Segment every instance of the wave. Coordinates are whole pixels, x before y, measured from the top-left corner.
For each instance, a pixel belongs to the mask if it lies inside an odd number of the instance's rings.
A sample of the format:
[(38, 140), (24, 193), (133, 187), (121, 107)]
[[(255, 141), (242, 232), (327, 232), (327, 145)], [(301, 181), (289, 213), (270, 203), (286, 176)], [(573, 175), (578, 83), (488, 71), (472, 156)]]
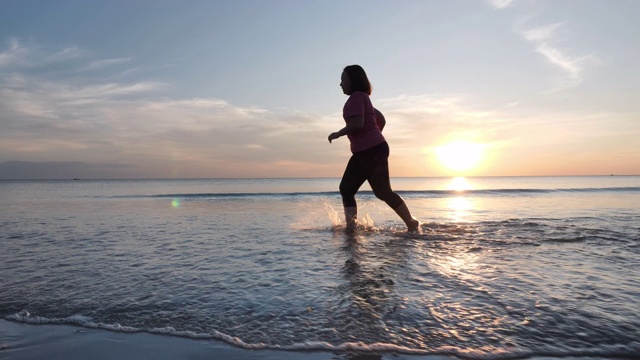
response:
[(199, 340), (218, 340), (238, 348), (250, 350), (274, 350), (307, 352), (316, 351), (339, 353), (390, 354), (399, 354), (423, 356), (451, 356), (463, 359), (517, 359), (535, 357), (575, 357), (624, 358), (637, 355), (640, 351), (640, 342), (594, 346), (593, 348), (546, 347), (538, 348), (534, 350), (512, 345), (505, 347), (487, 346), (477, 349), (470, 347), (449, 345), (431, 349), (411, 348), (388, 343), (377, 343), (349, 342), (338, 344), (333, 344), (321, 341), (310, 341), (288, 345), (245, 342), (240, 338), (215, 330), (209, 333), (201, 333), (185, 330), (177, 330), (173, 327), (153, 328), (148, 329), (96, 322), (91, 317), (80, 315), (75, 315), (65, 318), (48, 318), (37, 316), (33, 316), (26, 311), (7, 316), (5, 320), (34, 325), (68, 325), (126, 333), (136, 333), (140, 332)]
[[(514, 188), (498, 189), (456, 190), (400, 190), (396, 191), (398, 194), (410, 197), (424, 197), (428, 198), (458, 196), (522, 196), (542, 194), (583, 193), (629, 192), (634, 193), (640, 192), (640, 187), (609, 187), (605, 188), (576, 188), (542, 189)], [(307, 192), (249, 192), (245, 193), (241, 192), (225, 193), (183, 193), (140, 195), (127, 195), (109, 196), (112, 198), (168, 198), (191, 199), (205, 198), (206, 199), (230, 199), (253, 198), (292, 198), (315, 197), (330, 197), (339, 196), (339, 191), (319, 191), (317, 192), (309, 191)], [(373, 195), (372, 190), (362, 190), (359, 194)]]

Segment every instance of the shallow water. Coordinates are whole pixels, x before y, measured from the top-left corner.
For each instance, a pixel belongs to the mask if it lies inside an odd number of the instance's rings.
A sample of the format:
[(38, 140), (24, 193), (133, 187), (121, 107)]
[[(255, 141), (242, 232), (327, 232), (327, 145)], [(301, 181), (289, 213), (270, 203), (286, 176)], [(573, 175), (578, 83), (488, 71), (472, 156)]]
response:
[(124, 331), (148, 331), (200, 338), (221, 339), (239, 347), (309, 350), (358, 350), (389, 353), (450, 354), (467, 357), (570, 356), (630, 357), (640, 353), (640, 177), (606, 177), (425, 179), (394, 179), (392, 183), (408, 203), (415, 216), (424, 222), (421, 234), (407, 234), (397, 216), (365, 188), (359, 197), (362, 228), (350, 235), (343, 230), (337, 179), (82, 181), (0, 181), (0, 197), (4, 205), (0, 213), (0, 316), (11, 320), (38, 323), (66, 323)]

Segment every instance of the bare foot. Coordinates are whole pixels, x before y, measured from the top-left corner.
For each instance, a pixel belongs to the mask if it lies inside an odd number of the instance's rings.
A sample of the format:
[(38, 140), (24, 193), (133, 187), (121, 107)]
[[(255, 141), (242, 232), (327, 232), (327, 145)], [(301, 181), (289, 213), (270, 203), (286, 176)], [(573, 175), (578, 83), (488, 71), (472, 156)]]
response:
[(414, 232), (421, 233), (420, 224), (420, 223), (417, 219), (413, 218), (410, 222), (411, 223), (407, 224), (408, 232)]

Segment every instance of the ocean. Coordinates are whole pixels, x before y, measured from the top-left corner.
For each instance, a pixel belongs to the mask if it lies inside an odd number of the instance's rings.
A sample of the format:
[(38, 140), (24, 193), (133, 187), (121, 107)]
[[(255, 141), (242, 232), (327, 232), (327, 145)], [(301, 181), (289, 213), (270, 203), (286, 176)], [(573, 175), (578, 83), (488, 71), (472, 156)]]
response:
[(351, 233), (345, 231), (337, 179), (240, 179), (0, 181), (0, 317), (10, 321), (34, 324), (64, 324), (122, 332), (149, 332), (212, 341), (222, 341), (238, 348), (376, 354), (450, 355), (465, 358), (499, 359), (545, 356), (565, 357), (634, 358), (640, 357), (640, 176), (394, 178), (391, 185), (406, 201), (414, 216), (422, 222), (421, 233), (407, 233), (401, 220), (365, 186), (359, 194), (360, 229)]

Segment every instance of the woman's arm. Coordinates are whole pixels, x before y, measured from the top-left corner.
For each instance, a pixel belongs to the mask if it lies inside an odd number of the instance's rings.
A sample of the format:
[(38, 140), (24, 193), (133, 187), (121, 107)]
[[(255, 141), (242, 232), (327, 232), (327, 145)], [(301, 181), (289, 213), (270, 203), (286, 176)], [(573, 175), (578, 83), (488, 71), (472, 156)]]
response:
[(328, 138), (329, 142), (342, 136), (355, 133), (361, 130), (364, 124), (364, 116), (353, 116), (349, 118), (346, 126), (337, 132), (331, 133)]
[(382, 131), (386, 124), (386, 120), (383, 114), (378, 110), (374, 108), (376, 123), (377, 124), (380, 131)]

